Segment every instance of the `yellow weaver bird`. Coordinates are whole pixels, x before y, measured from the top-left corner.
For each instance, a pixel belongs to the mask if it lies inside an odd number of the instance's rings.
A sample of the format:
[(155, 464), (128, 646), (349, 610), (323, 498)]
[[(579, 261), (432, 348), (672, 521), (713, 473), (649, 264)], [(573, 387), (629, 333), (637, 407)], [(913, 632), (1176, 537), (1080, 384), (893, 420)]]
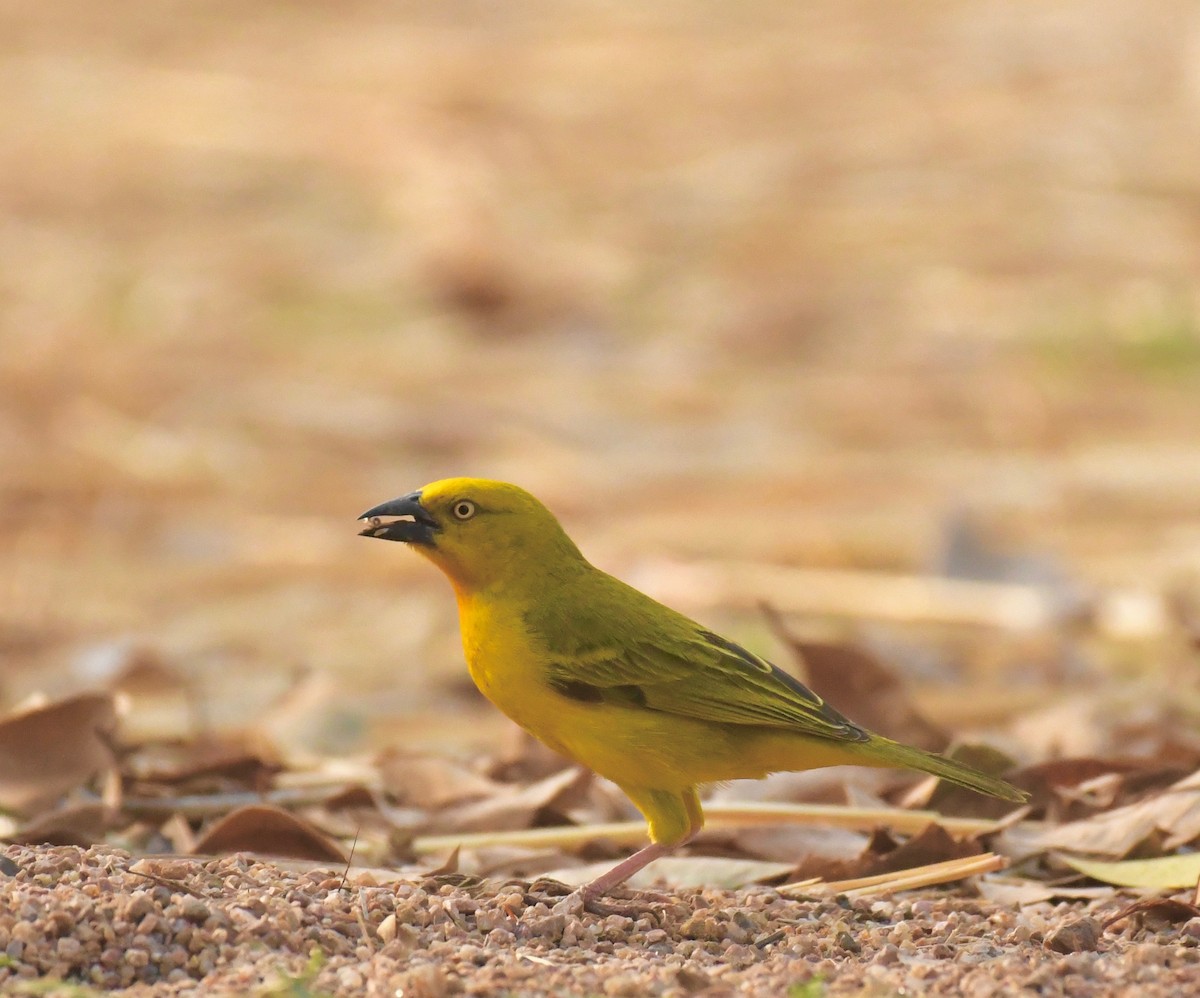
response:
[(476, 685), (501, 711), (547, 746), (617, 784), (647, 819), (650, 844), (580, 889), (582, 901), (592, 902), (653, 861), (696, 836), (705, 821), (696, 787), (708, 783), (844, 764), (915, 769), (980, 792), (1019, 803), (1026, 796), (1007, 783), (952, 760), (886, 739), (855, 724), (786, 672), (588, 563), (549, 510), (527, 492), (506, 482), (451, 477), (365, 511), (363, 536), (405, 542), (444, 571), (455, 591), (466, 663)]

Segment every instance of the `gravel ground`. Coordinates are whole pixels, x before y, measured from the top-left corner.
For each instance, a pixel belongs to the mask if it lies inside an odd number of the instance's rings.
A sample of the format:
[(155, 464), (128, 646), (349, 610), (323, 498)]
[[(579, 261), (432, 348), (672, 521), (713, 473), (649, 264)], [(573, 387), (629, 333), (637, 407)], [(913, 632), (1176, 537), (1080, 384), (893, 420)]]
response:
[(1116, 930), (1100, 931), (1096, 911), (1080, 903), (1004, 908), (967, 897), (916, 893), (880, 900), (790, 900), (770, 890), (686, 893), (675, 900), (650, 900), (636, 917), (552, 914), (553, 897), (538, 897), (516, 886), (400, 882), (380, 887), (362, 881), (344, 884), (339, 870), (294, 872), (241, 855), (212, 859), (135, 860), (117, 849), (8, 848), (6, 896), (0, 916), (1, 991), (20, 992), (19, 982), (55, 977), (129, 995), (332, 993), (437, 998), (444, 995), (779, 995), (818, 976), (824, 980), (804, 993), (871, 995), (920, 994), (986, 996), (1024, 991), (1047, 995), (1178, 995), (1193, 992), (1200, 975), (1200, 920), (1163, 928), (1128, 921)]

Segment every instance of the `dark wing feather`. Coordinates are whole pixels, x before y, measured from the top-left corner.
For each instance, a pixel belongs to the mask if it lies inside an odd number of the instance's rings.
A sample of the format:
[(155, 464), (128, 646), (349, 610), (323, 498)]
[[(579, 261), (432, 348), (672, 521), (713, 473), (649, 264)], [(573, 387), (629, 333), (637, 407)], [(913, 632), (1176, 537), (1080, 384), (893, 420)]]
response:
[(634, 707), (719, 723), (785, 728), (807, 736), (840, 741), (866, 741), (870, 736), (823, 701), (799, 681), (748, 650), (709, 631), (698, 628), (683, 641), (667, 643), (634, 642), (623, 648), (597, 649), (550, 667), (548, 681), (559, 693), (574, 700)]

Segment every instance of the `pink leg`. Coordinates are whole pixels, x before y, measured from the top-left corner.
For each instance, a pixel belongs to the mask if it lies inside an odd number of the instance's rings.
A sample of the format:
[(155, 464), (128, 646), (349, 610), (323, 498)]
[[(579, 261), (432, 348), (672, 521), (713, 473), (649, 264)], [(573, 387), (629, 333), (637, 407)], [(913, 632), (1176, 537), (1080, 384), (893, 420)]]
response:
[(684, 837), (670, 844), (652, 842), (605, 873), (579, 888), (578, 892), (584, 903), (594, 901), (623, 883), (658, 858), (669, 855), (677, 849), (693, 839), (703, 827), (703, 814), (694, 791), (690, 790), (681, 796), (688, 826)]
[(668, 846), (657, 843), (651, 843), (618, 864), (608, 871), (579, 888), (582, 898), (586, 901), (594, 900), (606, 894), (612, 889), (620, 885), (657, 858), (668, 855), (683, 842)]
[(599, 914), (610, 914), (619, 910), (598, 903), (598, 899), (625, 882), (656, 859), (666, 856), (695, 837), (703, 826), (703, 814), (695, 789), (689, 787), (682, 791), (633, 791), (623, 787), (634, 803), (648, 816), (653, 838), (667, 838), (668, 842), (654, 841), (598, 877), (580, 887), (556, 906), (553, 910), (575, 914), (586, 909)]

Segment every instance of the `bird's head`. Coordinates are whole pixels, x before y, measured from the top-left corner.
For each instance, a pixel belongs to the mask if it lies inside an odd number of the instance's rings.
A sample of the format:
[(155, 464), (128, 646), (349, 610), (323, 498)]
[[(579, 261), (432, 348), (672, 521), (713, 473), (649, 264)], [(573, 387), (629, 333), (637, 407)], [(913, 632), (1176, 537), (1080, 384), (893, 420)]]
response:
[(460, 592), (474, 592), (499, 582), (508, 584), (546, 571), (561, 572), (585, 561), (550, 511), (526, 491), (508, 483), (476, 478), (451, 478), (434, 482), (416, 491), (371, 508), (359, 517), (369, 522), (359, 535), (404, 542), (441, 568)]

